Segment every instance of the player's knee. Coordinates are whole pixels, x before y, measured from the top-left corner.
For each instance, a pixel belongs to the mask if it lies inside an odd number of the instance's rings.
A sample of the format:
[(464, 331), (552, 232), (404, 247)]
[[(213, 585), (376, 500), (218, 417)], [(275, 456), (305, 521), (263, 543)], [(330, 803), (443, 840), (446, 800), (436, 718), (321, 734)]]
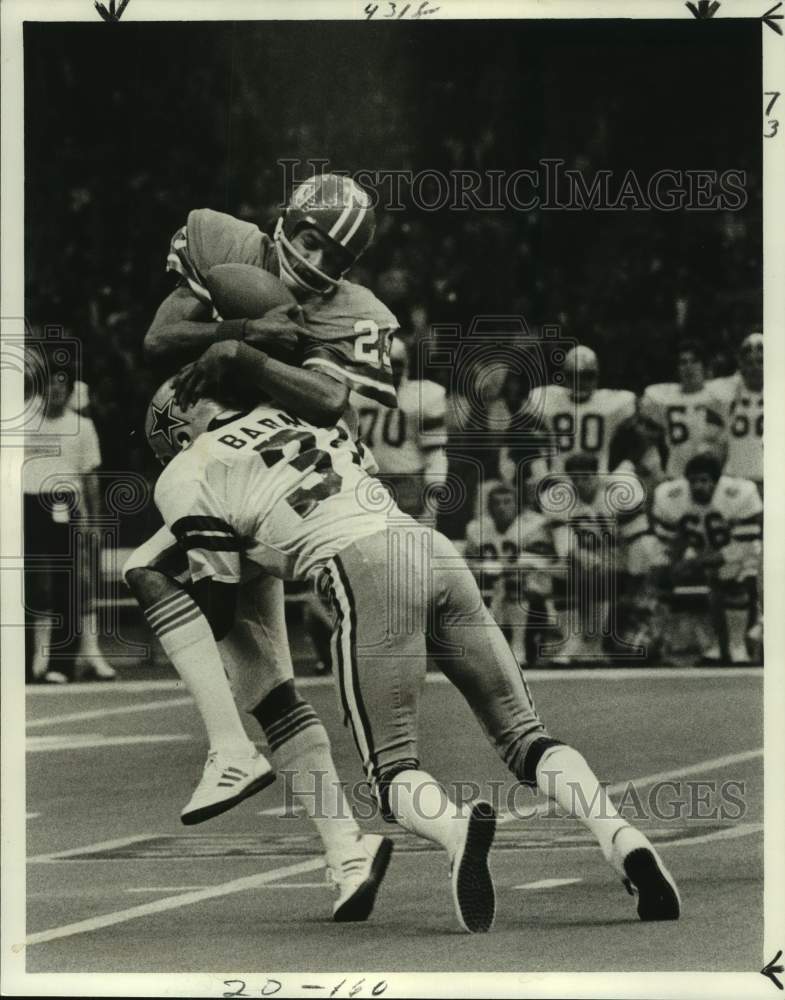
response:
[(142, 607), (146, 607), (172, 593), (173, 588), (178, 586), (169, 578), (160, 572), (149, 567), (137, 565), (128, 567), (127, 565), (122, 569), (125, 581), (137, 601)]
[(310, 704), (301, 697), (297, 691), (293, 680), (289, 679), (276, 686), (250, 711), (262, 728), (271, 751), (276, 755), (277, 766), (283, 766), (307, 751), (318, 750), (330, 753), (330, 742), (326, 730)]
[(418, 758), (407, 758), (384, 766), (379, 769), (379, 775), (374, 783), (373, 789), (383, 818), (386, 822), (393, 823), (397, 822), (396, 815), (395, 790), (394, 779), (406, 771), (420, 769), (420, 763)]

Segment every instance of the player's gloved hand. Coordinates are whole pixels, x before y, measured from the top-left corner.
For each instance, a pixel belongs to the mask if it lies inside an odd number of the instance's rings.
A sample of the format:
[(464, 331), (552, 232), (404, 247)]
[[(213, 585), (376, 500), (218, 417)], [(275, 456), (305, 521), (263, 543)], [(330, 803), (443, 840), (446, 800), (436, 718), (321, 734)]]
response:
[(172, 379), (176, 405), (182, 409), (187, 409), (203, 396), (210, 395), (220, 399), (223, 386), (231, 387), (238, 367), (237, 358), (241, 345), (234, 339), (211, 344), (197, 360), (186, 366)]

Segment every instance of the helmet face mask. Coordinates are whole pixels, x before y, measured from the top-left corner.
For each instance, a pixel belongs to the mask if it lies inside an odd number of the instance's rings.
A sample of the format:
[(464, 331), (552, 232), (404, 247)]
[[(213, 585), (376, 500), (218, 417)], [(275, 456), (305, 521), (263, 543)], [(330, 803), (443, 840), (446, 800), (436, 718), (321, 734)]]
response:
[[(293, 290), (299, 289), (309, 294), (329, 294), (372, 241), (375, 231), (375, 216), (369, 195), (350, 178), (332, 174), (314, 176), (296, 188), (284, 213), (278, 220), (274, 233), (280, 263), (282, 280)], [(295, 243), (298, 233), (305, 228), (317, 230), (323, 240), (323, 249), (330, 257), (334, 247), (338, 261), (334, 274), (316, 266), (304, 255)]]

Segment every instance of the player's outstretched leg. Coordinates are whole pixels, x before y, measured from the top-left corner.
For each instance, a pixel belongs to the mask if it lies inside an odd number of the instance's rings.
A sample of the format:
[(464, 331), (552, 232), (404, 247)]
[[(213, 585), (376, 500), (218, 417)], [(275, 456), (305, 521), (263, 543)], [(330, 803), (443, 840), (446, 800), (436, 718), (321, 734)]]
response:
[(397, 773), (388, 783), (383, 783), (386, 811), (405, 829), (445, 848), (450, 861), (450, 878), (456, 914), (461, 927), (469, 933), (487, 932), (491, 929), (495, 915), (495, 891), (488, 860), (496, 829), (496, 814), (490, 803), (480, 800), (465, 806), (455, 805), (431, 775), (420, 769), (407, 769)]
[(564, 812), (578, 820), (594, 834), (606, 859), (620, 876), (629, 892), (638, 897), (637, 911), (641, 920), (672, 920), (680, 917), (681, 901), (675, 882), (652, 845), (642, 832), (633, 827), (619, 815), (599, 781), (581, 754), (572, 747), (544, 737), (530, 745), (522, 765), (523, 779), (531, 783), (533, 776), (537, 787), (560, 806)]
[(181, 586), (158, 571), (139, 566), (128, 569), (126, 579), (152, 629), (194, 700), (206, 727), (210, 749), (201, 780), (181, 814), (181, 821), (188, 825), (202, 822), (226, 811), (270, 784), (275, 776), (269, 763), (248, 738), (242, 725), (209, 623), (193, 600)]
[(252, 711), (264, 731), (278, 775), (286, 783), (287, 789), (313, 822), (325, 848), (329, 879), (339, 893), (333, 907), (333, 919), (338, 922), (364, 921), (369, 917), (392, 854), (393, 844), (390, 839), (378, 835), (362, 834), (354, 818), (333, 762), (328, 734), (311, 705), (299, 696), (293, 680), (286, 680), (268, 693)]
[(540, 719), (524, 677), (498, 626), (486, 608), (471, 573), (459, 559), (449, 541), (436, 534), (434, 550), (439, 609), (446, 611), (440, 635), (456, 652), (438, 660), (445, 673), (465, 697), (501, 757), (518, 780), (541, 791), (593, 833), (605, 857), (639, 899), (638, 912), (643, 920), (677, 919), (681, 908), (675, 883), (648, 840), (620, 816), (589, 765), (578, 751), (550, 737)]

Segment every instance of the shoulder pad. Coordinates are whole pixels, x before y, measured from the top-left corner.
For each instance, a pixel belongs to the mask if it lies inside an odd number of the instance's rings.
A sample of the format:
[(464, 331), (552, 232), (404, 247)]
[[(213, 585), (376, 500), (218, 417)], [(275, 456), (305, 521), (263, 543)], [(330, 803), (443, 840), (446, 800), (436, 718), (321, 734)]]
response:
[(307, 302), (304, 307), (307, 328), (312, 335), (321, 339), (337, 339), (356, 336), (363, 333), (362, 321), (371, 321), (381, 330), (397, 330), (399, 325), (397, 320), (390, 310), (369, 290), (363, 286), (345, 280), (340, 282), (334, 294)]
[(256, 225), (210, 209), (197, 209), (189, 213), (187, 225), (188, 252), (197, 269), (205, 274), (214, 265), (225, 263), (241, 263), (263, 266), (269, 239)]

